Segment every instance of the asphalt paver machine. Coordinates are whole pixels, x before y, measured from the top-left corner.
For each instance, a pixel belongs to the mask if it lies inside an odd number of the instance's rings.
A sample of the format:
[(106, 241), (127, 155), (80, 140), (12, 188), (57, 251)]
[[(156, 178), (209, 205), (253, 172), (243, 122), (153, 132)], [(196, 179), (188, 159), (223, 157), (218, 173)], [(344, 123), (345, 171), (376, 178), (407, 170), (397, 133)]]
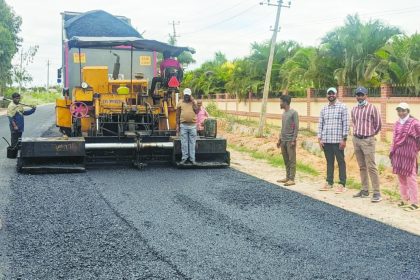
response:
[[(198, 137), (196, 145), (196, 165), (180, 165), (181, 157), (180, 139), (176, 135), (176, 106), (181, 97), (177, 87), (162, 87), (154, 94), (148, 94), (150, 77), (145, 77), (144, 73), (138, 72), (133, 65), (155, 65), (157, 53), (170, 52), (173, 57), (184, 51), (194, 52), (188, 48), (172, 46), (161, 42), (135, 37), (82, 37), (74, 36), (66, 42), (67, 56), (73, 58), (74, 65), (78, 65), (78, 73), (65, 73), (67, 81), (72, 77), (78, 79), (79, 84), (63, 89), (63, 97), (56, 100), (56, 124), (62, 136), (51, 136), (32, 138), (23, 138), (18, 156), (17, 168), (19, 172), (39, 173), (52, 172), (76, 172), (85, 171), (86, 167), (97, 164), (109, 164), (113, 165), (130, 164), (140, 168), (148, 164), (163, 163), (170, 163), (180, 167), (200, 167), (205, 168), (229, 166), (230, 160), (226, 139), (215, 137)], [(100, 50), (102, 54), (106, 53), (114, 58), (114, 65), (101, 64), (101, 59), (96, 59), (93, 64), (87, 65), (88, 53), (91, 49)], [(124, 72), (128, 79), (119, 73), (124, 66), (128, 69)]]

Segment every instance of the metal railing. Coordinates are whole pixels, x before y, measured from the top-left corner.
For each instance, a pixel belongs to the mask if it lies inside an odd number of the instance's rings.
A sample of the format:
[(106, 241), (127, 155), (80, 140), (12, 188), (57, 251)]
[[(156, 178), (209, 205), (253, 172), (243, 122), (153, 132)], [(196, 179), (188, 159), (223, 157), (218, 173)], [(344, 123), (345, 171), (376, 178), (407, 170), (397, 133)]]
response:
[(392, 86), (392, 96), (395, 97), (416, 97), (420, 96), (420, 89), (415, 89), (417, 88), (413, 85), (409, 85), (395, 84), (393, 85)]
[(290, 90), (288, 91), (288, 95), (292, 96), (290, 97), (300, 98), (304, 98), (307, 96), (307, 92), (306, 89), (299, 89), (297, 90)]
[(313, 97), (318, 98), (325, 98), (327, 95), (327, 88), (323, 88), (319, 89), (314, 89), (313, 92)]

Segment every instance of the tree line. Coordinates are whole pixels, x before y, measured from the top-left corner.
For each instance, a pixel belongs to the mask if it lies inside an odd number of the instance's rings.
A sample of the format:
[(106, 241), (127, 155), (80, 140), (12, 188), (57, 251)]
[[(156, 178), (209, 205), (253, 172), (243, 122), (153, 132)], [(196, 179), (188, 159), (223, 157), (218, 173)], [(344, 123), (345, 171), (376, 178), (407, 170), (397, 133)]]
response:
[[(402, 84), (409, 86), (410, 94), (420, 95), (420, 35), (416, 33), (410, 36), (403, 33), (399, 28), (385, 24), (378, 20), (361, 21), (357, 14), (347, 16), (344, 25), (334, 29), (321, 38), (321, 43), (317, 46), (304, 46), (294, 41), (281, 41), (276, 44), (270, 89), (270, 96), (276, 96), (286, 91), (291, 95), (304, 96), (307, 88), (325, 89), (331, 86), (351, 86), (362, 85), (366, 87), (379, 87), (381, 83)], [(268, 41), (260, 43), (256, 42), (251, 44), (251, 51), (249, 56), (228, 61), (223, 53), (217, 52), (212, 60), (205, 62), (197, 69), (187, 72), (184, 79), (184, 85), (193, 89), (196, 94), (203, 95), (228, 92), (242, 98), (246, 98), (250, 92), (256, 96), (262, 96), (265, 74), (270, 46)]]
[(21, 27), (22, 21), (21, 17), (17, 16), (14, 12), (12, 8), (8, 6), (5, 0), (0, 0), (0, 93), (4, 91), (6, 85), (11, 84), (12, 80), (12, 68), (13, 70), (12, 62), (13, 56), (17, 53), (21, 43), (22, 39), (18, 35)]

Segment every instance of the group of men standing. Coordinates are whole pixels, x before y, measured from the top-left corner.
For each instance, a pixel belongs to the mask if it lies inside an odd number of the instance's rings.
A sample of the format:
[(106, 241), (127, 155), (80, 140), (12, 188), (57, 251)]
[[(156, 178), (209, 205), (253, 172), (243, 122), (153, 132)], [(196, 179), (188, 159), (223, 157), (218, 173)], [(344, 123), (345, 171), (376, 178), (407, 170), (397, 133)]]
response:
[[(378, 202), (382, 200), (380, 192), (379, 177), (378, 171), (375, 160), (376, 142), (375, 136), (380, 132), (382, 126), (380, 113), (376, 107), (367, 101), (368, 90), (363, 87), (358, 87), (355, 92), (357, 101), (357, 105), (351, 110), (351, 119), (353, 127), (353, 139), (354, 152), (359, 166), (362, 189), (353, 197), (369, 197), (369, 177), (373, 189), (372, 202)], [(339, 183), (334, 192), (338, 194), (346, 191), (346, 165), (344, 151), (349, 131), (349, 124), (350, 122), (346, 105), (337, 100), (337, 91), (334, 87), (327, 89), (327, 96), (329, 103), (321, 110), (318, 127), (318, 139), (321, 149), (323, 149), (327, 163), (327, 177), (325, 185), (319, 190), (326, 191), (333, 188), (334, 172), (334, 167), (335, 159), (337, 160), (339, 171)]]
[[(363, 87), (358, 87), (355, 92), (357, 102), (356, 106), (352, 108), (349, 119), (348, 109), (345, 104), (337, 100), (337, 89), (332, 87), (327, 90), (328, 104), (323, 107), (320, 113), (317, 136), (319, 145), (325, 156), (327, 167), (326, 183), (318, 190), (323, 191), (333, 190), (338, 194), (344, 193), (347, 190), (346, 185), (347, 177), (345, 155), (344, 151), (348, 140), (350, 121), (352, 122), (353, 130), (352, 140), (355, 154), (359, 168), (362, 187), (353, 197), (358, 198), (369, 197), (369, 185), (371, 184), (373, 192), (371, 199), (372, 202), (380, 202), (382, 199), (380, 191), (380, 186), (378, 169), (375, 161), (376, 141), (375, 137), (380, 131), (382, 126), (381, 117), (378, 109), (372, 104), (368, 102), (368, 90)], [(290, 108), (291, 98), (288, 96), (280, 96), (281, 101), (280, 105), (284, 112), (282, 116), (282, 127), (279, 139), (277, 145), (281, 150), (286, 167), (286, 178), (277, 181), (287, 186), (294, 185), (294, 181), (296, 170), (296, 140), (299, 127), (298, 115), (296, 111)], [(335, 160), (337, 160), (339, 173), (339, 180), (338, 184), (334, 185), (334, 170)], [(410, 169), (408, 173), (417, 175), (417, 161), (414, 159), (414, 165), (410, 163)], [(420, 142), (420, 134), (415, 139), (413, 143)], [(416, 148), (414, 154), (415, 159), (419, 148)], [(397, 107), (397, 110), (402, 109), (406, 105)], [(407, 190), (404, 197), (408, 197)], [(417, 191), (414, 196), (417, 196)], [(404, 116), (408, 119), (407, 115)]]

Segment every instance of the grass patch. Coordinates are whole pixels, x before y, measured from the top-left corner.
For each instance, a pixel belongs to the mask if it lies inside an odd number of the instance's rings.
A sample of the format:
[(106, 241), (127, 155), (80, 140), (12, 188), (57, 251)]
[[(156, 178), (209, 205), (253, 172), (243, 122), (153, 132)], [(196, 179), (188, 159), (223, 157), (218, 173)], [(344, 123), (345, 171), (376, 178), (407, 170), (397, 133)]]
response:
[(384, 164), (380, 163), (378, 165), (378, 171), (379, 175), (382, 175), (384, 172), (386, 168)]
[(49, 103), (54, 103), (56, 99), (62, 97), (61, 93), (39, 92), (34, 92), (30, 93), (23, 93), (22, 96), (22, 103), (30, 105), (37, 105)]
[[(283, 157), (279, 155), (275, 155), (273, 156), (256, 150), (241, 146), (239, 146), (232, 144), (228, 144), (228, 147), (236, 151), (249, 154), (252, 158), (264, 160), (268, 162), (271, 165), (275, 167), (284, 167), (285, 165), (283, 159)], [(297, 162), (297, 164), (296, 168), (299, 172), (315, 176), (319, 176), (319, 172), (315, 169), (309, 165), (299, 162)]]
[[(216, 118), (220, 118), (226, 120), (228, 124), (227, 131), (232, 132), (234, 124), (243, 125), (252, 128), (258, 128), (259, 124), (258, 120), (242, 118), (229, 114), (217, 108), (217, 104), (212, 100), (206, 107), (206, 109), (211, 116)], [(264, 135), (270, 135), (274, 129), (274, 133), (279, 133), (282, 126), (270, 123), (266, 123), (264, 127)], [(316, 136), (317, 133), (305, 128), (299, 129), (299, 134), (306, 136)]]
[(300, 128), (299, 130), (299, 134), (303, 136), (312, 137), (317, 135), (317, 132), (314, 131), (306, 128)]
[[(214, 101), (212, 101), (205, 107), (208, 112), (210, 116), (217, 118), (223, 119), (227, 122), (227, 126), (226, 129), (228, 132), (232, 132), (235, 124), (246, 126), (252, 128), (256, 128), (258, 127), (258, 123), (256, 120), (241, 118), (238, 117), (230, 114), (228, 114), (219, 109)], [(268, 136), (271, 132), (270, 128), (274, 127), (272, 126), (266, 125), (264, 129), (264, 134)]]
[(391, 200), (396, 201), (401, 199), (399, 191), (395, 189), (382, 189), (382, 193), (390, 197)]
[(353, 178), (347, 178), (346, 185), (346, 187), (350, 189), (354, 189), (361, 190), (362, 186), (362, 184), (355, 179)]

